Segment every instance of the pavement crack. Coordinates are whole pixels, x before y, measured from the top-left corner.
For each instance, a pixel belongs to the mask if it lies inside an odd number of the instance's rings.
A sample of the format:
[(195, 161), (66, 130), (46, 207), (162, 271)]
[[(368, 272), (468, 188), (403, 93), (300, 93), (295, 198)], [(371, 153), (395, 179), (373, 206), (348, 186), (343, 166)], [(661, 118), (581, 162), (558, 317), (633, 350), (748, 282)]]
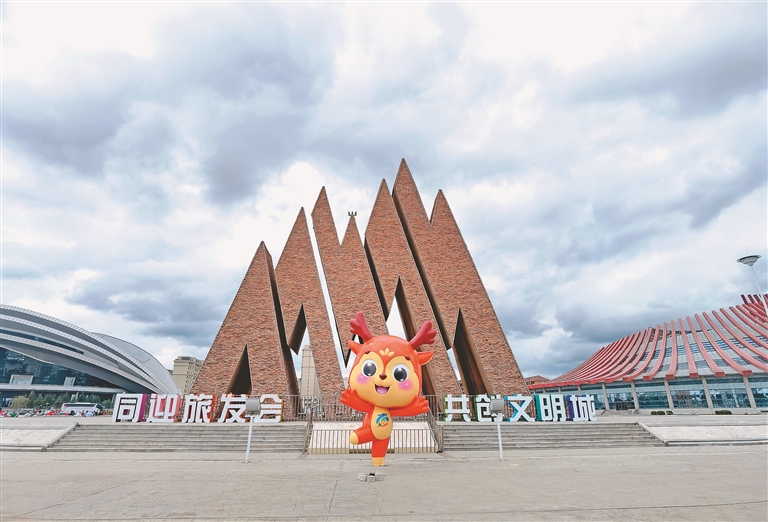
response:
[(329, 500), (328, 511), (326, 517), (326, 522), (329, 520), (332, 507), (338, 485), (340, 478), (344, 465), (344, 461), (341, 460), (336, 480), (330, 501)]
[(85, 498), (118, 488), (139, 481), (136, 479), (123, 483), (119, 484), (86, 494), (79, 497), (69, 499), (64, 502), (60, 502), (47, 506), (33, 510), (13, 516), (12, 518), (17, 518), (24, 517), (31, 514), (55, 507), (74, 502), (78, 501)]

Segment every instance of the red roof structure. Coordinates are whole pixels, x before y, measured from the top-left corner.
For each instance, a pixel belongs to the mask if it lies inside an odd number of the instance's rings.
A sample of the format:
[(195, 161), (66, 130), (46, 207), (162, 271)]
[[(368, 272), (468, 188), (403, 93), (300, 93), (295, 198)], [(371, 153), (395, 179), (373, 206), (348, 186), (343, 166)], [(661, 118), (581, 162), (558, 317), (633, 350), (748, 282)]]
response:
[(632, 334), (603, 347), (576, 368), (547, 382), (528, 386), (534, 391), (553, 387), (616, 382), (645, 381), (657, 379), (739, 376), (768, 373), (768, 319), (759, 295), (741, 295), (743, 304), (677, 319)]

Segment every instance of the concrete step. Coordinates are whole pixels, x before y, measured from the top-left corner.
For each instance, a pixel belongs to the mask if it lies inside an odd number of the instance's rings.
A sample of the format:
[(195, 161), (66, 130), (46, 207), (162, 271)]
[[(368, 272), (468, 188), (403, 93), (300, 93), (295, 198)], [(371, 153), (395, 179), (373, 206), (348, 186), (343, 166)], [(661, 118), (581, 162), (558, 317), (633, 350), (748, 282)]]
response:
[[(564, 424), (538, 423), (536, 424), (501, 425), (502, 448), (517, 449), (580, 448), (645, 446), (653, 445), (660, 446), (664, 444), (636, 424), (609, 425), (603, 424)], [(442, 424), (444, 451), (481, 450), (491, 450), (498, 449), (498, 438), (496, 425), (489, 423)]]
[[(232, 452), (245, 451), (248, 438), (248, 426), (243, 424), (237, 425), (184, 425), (172, 424), (158, 425), (154, 424), (122, 425), (81, 425), (64, 437), (49, 450), (54, 451), (121, 451), (132, 452), (153, 451)], [(251, 450), (255, 452), (300, 452), (303, 448), (305, 425), (298, 423), (280, 425), (254, 426), (252, 435)]]
[[(204, 448), (188, 446), (155, 448), (149, 448), (145, 446), (123, 446), (118, 448), (102, 447), (62, 447), (57, 445), (48, 449), (48, 451), (70, 451), (74, 452), (91, 451), (139, 452), (156, 453), (164, 452), (169, 453), (178, 452), (201, 453), (245, 453), (245, 444), (234, 448), (223, 447), (219, 448)], [(251, 453), (294, 453), (301, 452), (301, 448), (263, 448), (256, 446), (251, 446)]]

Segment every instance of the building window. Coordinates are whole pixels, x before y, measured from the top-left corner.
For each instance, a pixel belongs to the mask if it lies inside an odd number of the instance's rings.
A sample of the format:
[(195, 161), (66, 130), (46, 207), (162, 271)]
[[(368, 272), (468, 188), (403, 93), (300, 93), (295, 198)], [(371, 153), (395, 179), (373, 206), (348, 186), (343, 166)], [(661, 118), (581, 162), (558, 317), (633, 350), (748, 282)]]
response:
[(592, 395), (594, 398), (595, 409), (605, 409), (605, 404), (603, 392), (601, 386), (582, 386), (582, 395)]
[(761, 408), (768, 408), (768, 377), (749, 377), (749, 381), (755, 402), (756, 407)]
[(74, 386), (114, 387), (113, 384), (80, 371), (73, 370), (59, 365), (43, 362), (33, 358), (5, 348), (0, 348), (0, 384), (9, 384), (13, 375), (24, 375), (32, 377), (32, 382), (36, 385), (62, 385), (66, 382), (74, 382)]
[(745, 386), (742, 378), (710, 379), (708, 377), (707, 383), (714, 408), (749, 408), (750, 406)]
[(674, 408), (708, 408), (708, 405), (701, 380), (676, 380), (674, 381), (669, 381), (669, 385)]
[(631, 387), (627, 385), (614, 385), (606, 384), (606, 392), (608, 399), (609, 409), (614, 410), (625, 410), (634, 409), (634, 401)]
[(668, 409), (669, 405), (665, 387), (663, 382), (649, 382), (647, 383), (636, 383), (635, 385), (639, 408), (642, 409)]

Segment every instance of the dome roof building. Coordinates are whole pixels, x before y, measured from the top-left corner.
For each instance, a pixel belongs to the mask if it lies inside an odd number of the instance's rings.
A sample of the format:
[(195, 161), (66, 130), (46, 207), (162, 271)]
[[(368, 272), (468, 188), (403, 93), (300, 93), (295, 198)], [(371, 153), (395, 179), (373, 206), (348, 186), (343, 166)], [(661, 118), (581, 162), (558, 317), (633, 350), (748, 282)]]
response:
[(768, 410), (768, 320), (759, 296), (742, 296), (743, 304), (675, 319), (661, 325), (651, 326), (603, 347), (576, 368), (552, 380), (530, 386), (535, 393), (574, 392), (595, 395), (597, 407), (608, 409), (695, 409)]
[(14, 306), (0, 305), (0, 396), (4, 399), (33, 391), (37, 393), (82, 393), (104, 395), (124, 392), (135, 393), (179, 393), (179, 388), (167, 369), (149, 353), (134, 344), (109, 335), (89, 332), (77, 326), (49, 316)]

